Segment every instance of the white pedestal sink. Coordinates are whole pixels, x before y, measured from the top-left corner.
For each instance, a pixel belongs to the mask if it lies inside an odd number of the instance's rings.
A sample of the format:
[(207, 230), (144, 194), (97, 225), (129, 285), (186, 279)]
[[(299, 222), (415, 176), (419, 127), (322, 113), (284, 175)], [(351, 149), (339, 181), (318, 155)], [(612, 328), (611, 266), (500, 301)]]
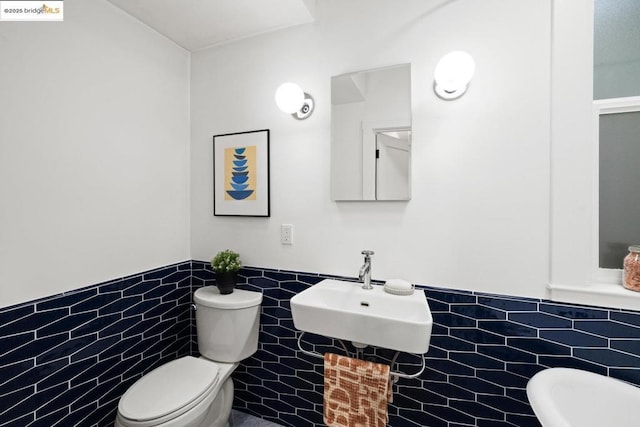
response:
[(375, 285), (369, 290), (361, 289), (363, 284), (330, 279), (326, 279), (292, 297), (291, 306), (293, 321), (296, 328), (303, 331), (365, 344), (406, 352), (424, 354), (428, 351), (433, 320), (423, 291), (417, 289), (412, 295), (396, 295), (385, 292), (383, 286)]
[(619, 380), (589, 372), (576, 369), (564, 368), (550, 368), (542, 371), (533, 376), (527, 384), (527, 396), (536, 415), (543, 427), (635, 427), (640, 426), (640, 388), (634, 386)]

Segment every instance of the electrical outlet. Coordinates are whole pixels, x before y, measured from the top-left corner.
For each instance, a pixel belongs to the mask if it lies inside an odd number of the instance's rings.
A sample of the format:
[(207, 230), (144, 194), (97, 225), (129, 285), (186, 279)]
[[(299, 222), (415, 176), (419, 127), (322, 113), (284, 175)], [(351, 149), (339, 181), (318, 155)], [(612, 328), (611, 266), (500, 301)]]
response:
[(282, 224), (281, 227), (281, 244), (286, 245), (292, 245), (293, 243), (293, 225), (289, 224)]

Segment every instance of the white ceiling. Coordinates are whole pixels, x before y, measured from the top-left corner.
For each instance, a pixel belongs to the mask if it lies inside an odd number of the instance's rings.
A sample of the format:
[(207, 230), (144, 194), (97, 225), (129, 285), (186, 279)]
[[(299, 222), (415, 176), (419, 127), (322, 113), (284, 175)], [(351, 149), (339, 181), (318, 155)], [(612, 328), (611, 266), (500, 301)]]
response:
[(308, 23), (314, 20), (311, 0), (108, 0), (113, 4), (190, 51), (196, 50), (292, 26)]

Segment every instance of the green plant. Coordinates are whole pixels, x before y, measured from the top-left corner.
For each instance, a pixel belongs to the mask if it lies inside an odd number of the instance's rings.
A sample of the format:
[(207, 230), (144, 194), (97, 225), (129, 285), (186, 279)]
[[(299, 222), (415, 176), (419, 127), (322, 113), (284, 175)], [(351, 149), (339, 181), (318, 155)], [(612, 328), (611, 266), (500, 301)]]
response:
[(241, 264), (240, 257), (238, 253), (228, 249), (226, 249), (217, 253), (211, 261), (211, 265), (212, 269), (216, 272), (237, 272), (241, 268)]

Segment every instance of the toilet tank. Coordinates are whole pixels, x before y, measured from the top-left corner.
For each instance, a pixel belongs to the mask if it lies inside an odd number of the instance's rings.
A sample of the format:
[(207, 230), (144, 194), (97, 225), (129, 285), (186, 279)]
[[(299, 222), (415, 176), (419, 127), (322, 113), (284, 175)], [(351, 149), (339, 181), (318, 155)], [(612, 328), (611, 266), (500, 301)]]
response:
[(222, 295), (215, 286), (206, 286), (195, 291), (194, 296), (196, 307), (196, 322), (199, 354), (210, 360), (229, 363), (238, 362), (252, 355), (257, 349), (259, 328), (260, 306), (263, 293), (236, 289), (230, 294)]

